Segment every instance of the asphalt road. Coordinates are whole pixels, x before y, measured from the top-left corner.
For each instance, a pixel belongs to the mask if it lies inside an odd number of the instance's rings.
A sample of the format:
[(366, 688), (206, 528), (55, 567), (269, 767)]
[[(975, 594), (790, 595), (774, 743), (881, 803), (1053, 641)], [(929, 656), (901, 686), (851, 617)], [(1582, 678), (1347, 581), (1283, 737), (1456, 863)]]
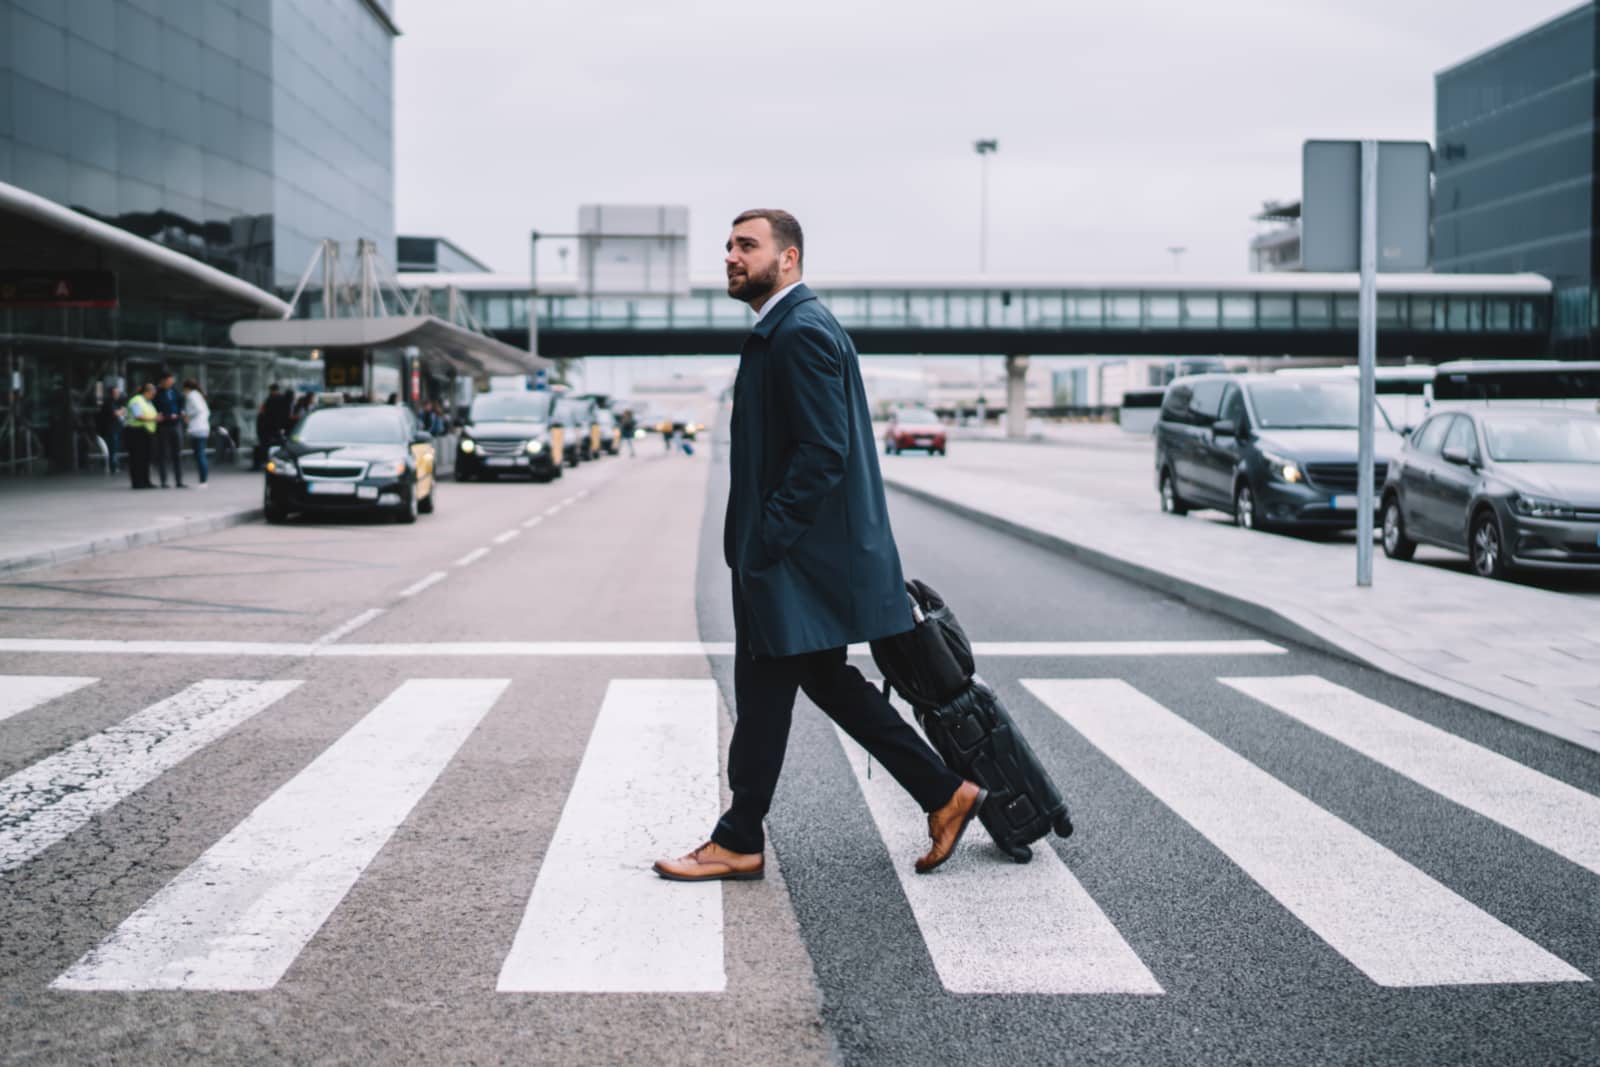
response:
[[(891, 499), (906, 568), (946, 593), (987, 653), (980, 665), (1065, 790), (1079, 830), (1014, 866), (974, 831), (946, 870), (916, 879), (919, 814), (809, 707), (800, 711), (773, 819), (768, 880), (714, 888), (660, 883), (647, 861), (696, 846), (716, 813), (731, 694), (727, 577), (721, 561), (722, 466), (706, 446), (691, 460), (658, 453), (589, 465), (552, 484), (442, 485), (438, 513), (409, 528), (365, 521), (248, 526), (0, 581), (0, 1020), (5, 1062), (1092, 1063), (1213, 1062), (1593, 1062), (1600, 1057), (1600, 924), (1600, 757), (1346, 663), (1301, 650), (910, 501)], [(1342, 744), (1327, 733), (1365, 715), (1378, 726)], [(1420, 746), (1398, 723), (1439, 727), (1447, 741)], [(1391, 770), (1413, 752), (1449, 754), (1444, 781), (1436, 761)]]

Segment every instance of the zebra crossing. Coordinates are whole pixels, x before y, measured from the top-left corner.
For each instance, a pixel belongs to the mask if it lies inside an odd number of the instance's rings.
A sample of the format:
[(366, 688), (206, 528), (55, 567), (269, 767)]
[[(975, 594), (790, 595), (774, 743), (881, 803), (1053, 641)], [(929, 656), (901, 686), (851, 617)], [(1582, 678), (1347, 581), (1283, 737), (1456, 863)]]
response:
[[(507, 678), (405, 679), (367, 714), (49, 984), (60, 991), (265, 990), (277, 985), (460, 749), (514, 684)], [(1046, 714), (1019, 709), (1031, 731), (1048, 728), (1050, 715), (1092, 745), (1374, 985), (1394, 988), (1588, 982), (1589, 976), (1325, 809), (1130, 683), (1118, 678), (1040, 678), (1020, 682)], [(583, 993), (725, 993), (723, 886), (668, 884), (649, 875), (650, 861), (699, 839), (719, 812), (719, 696), (711, 679), (612, 678), (552, 837), (515, 923), (508, 924), (495, 987), (500, 994)], [(1041, 846), (1026, 866), (994, 862), (977, 827), (957, 857), (935, 877), (916, 877), (908, 862), (925, 844), (925, 819), (884, 773), (872, 775), (865, 754), (840, 732), (838, 739), (917, 928), (884, 934), (919, 938), (944, 990), (957, 994), (1166, 995), (1162, 982), (1071, 868), (1072, 850)], [(1600, 798), (1318, 676), (1268, 675), (1217, 679), (1247, 699), (1242, 714), (1285, 715), (1473, 814), (1487, 818), (1593, 874), (1600, 874)], [(304, 684), (293, 680), (203, 679), (0, 780), (0, 874), (23, 866)], [(0, 675), (0, 721), (35, 712), (96, 684), (93, 677)]]

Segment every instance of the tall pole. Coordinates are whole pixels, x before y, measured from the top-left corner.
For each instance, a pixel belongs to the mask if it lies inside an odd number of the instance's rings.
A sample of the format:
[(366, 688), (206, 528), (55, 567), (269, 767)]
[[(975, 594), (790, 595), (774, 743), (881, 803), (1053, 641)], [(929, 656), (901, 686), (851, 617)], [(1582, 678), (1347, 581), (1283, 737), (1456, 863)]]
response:
[(1178, 274), (1181, 270), (1181, 256), (1187, 251), (1186, 246), (1170, 246), (1166, 249), (1173, 257), (1173, 272)]
[(1360, 283), (1358, 309), (1358, 351), (1359, 369), (1357, 579), (1358, 587), (1370, 587), (1372, 579), (1374, 480), (1374, 420), (1375, 398), (1378, 143), (1374, 140), (1362, 140), (1361, 147)]
[(980, 158), (980, 273), (986, 273), (987, 268), (988, 198), (988, 157), (998, 150), (998, 141), (994, 139), (981, 139), (974, 142), (974, 147)]

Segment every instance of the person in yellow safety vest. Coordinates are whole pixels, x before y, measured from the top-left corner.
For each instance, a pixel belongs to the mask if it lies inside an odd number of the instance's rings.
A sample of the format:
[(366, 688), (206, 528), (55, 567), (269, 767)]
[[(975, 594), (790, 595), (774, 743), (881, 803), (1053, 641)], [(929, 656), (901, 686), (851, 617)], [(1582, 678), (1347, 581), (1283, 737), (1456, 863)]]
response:
[(154, 404), (155, 384), (147, 382), (142, 389), (131, 398), (128, 404), (125, 426), (130, 431), (127, 435), (128, 465), (132, 489), (153, 489), (150, 479), (150, 466), (153, 446), (158, 424), (158, 413)]

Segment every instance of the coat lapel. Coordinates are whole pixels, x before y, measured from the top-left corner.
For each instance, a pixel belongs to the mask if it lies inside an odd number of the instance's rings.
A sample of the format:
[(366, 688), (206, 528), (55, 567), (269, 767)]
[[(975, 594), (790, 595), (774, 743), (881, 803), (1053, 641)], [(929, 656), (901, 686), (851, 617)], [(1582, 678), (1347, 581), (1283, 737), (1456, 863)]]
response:
[(782, 298), (779, 304), (757, 322), (752, 329), (752, 334), (766, 340), (779, 322), (796, 306), (804, 301), (816, 299), (815, 294), (802, 282)]

